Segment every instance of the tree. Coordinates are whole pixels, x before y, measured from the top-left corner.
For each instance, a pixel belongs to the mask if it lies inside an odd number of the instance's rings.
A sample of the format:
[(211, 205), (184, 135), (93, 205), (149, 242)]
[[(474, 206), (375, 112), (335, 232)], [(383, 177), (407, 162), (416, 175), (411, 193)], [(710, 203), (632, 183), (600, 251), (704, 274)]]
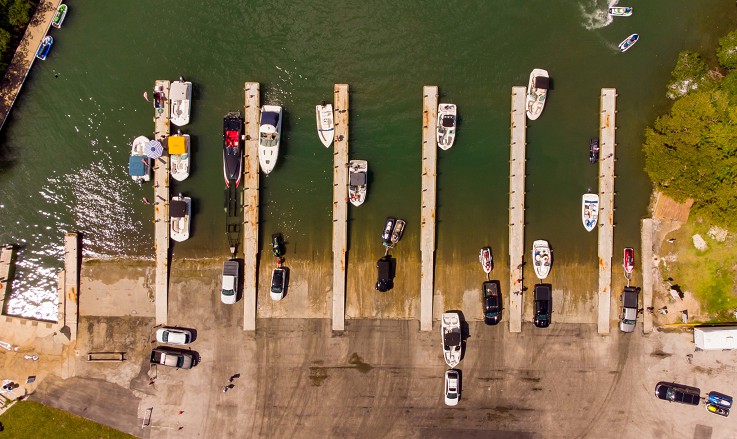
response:
[(668, 90), (667, 97), (671, 99), (675, 99), (688, 93), (694, 90), (701, 90), (713, 88), (713, 81), (708, 74), (708, 65), (704, 62), (699, 53), (690, 51), (684, 51), (679, 54), (676, 66), (672, 73), (672, 79), (667, 86)]
[(33, 6), (26, 0), (12, 0), (12, 2), (8, 8), (7, 17), (9, 23), (13, 26), (17, 28), (26, 26), (30, 19)]
[(729, 69), (737, 68), (737, 31), (732, 31), (724, 37), (719, 40), (720, 47), (717, 51), (717, 60), (722, 67)]

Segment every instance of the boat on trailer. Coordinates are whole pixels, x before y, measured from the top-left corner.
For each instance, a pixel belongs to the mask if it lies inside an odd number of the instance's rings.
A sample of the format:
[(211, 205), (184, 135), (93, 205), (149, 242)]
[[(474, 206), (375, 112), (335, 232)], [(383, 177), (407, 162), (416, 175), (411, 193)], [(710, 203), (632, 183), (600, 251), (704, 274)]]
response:
[(178, 126), (183, 126), (188, 124), (190, 120), (190, 111), (192, 87), (192, 83), (188, 81), (184, 81), (184, 78), (179, 77), (179, 80), (172, 82), (170, 89), (170, 96), (171, 106), (170, 110), (171, 116), (171, 123)]
[(181, 193), (179, 195), (172, 198), (169, 208), (170, 214), (170, 235), (173, 240), (180, 242), (187, 240), (190, 234), (191, 197), (183, 197)]
[(132, 142), (131, 153), (129, 159), (129, 174), (135, 182), (140, 184), (151, 180), (151, 158), (146, 155), (145, 150), (146, 145), (150, 140), (144, 136), (139, 136)]
[(624, 249), (623, 256), (623, 266), (625, 275), (628, 279), (632, 274), (635, 267), (634, 252), (633, 248), (628, 247)]
[(453, 146), (456, 132), (457, 118), (457, 107), (453, 104), (445, 104), (441, 103), (438, 107), (437, 128), (437, 143), (440, 148), (444, 150), (447, 150)]
[(608, 10), (608, 15), (615, 17), (624, 17), (631, 16), (633, 12), (633, 8), (631, 7), (609, 7)]
[(170, 158), (170, 169), (172, 178), (178, 181), (183, 181), (189, 176), (190, 162), (190, 136), (187, 134), (182, 134), (181, 130), (177, 130), (177, 134), (169, 136), (167, 139), (168, 150)]
[(626, 51), (634, 45), (639, 39), (639, 35), (637, 34), (632, 34), (619, 44), (618, 48), (619, 48), (621, 52), (625, 52)]
[(545, 70), (536, 68), (530, 73), (526, 99), (526, 115), (531, 120), (535, 120), (539, 117), (543, 110), (546, 102), (547, 93), (550, 86), (549, 73)]
[(444, 359), (446, 363), (450, 368), (454, 368), (461, 361), (462, 355), (462, 336), (460, 318), (458, 313), (452, 312), (446, 312), (441, 315), (441, 331), (444, 355)]
[(323, 101), (321, 105), (316, 105), (316, 118), (318, 135), (321, 141), (326, 148), (329, 148), (334, 138), (334, 118), (332, 106), (331, 104), (327, 104)]
[(492, 255), (490, 247), (485, 247), (480, 250), (479, 257), (479, 261), (481, 264), (483, 270), (486, 274), (490, 273), (493, 267), (492, 263), (493, 263)]
[(51, 23), (53, 27), (57, 28), (61, 28), (64, 20), (68, 11), (68, 6), (65, 4), (60, 4), (57, 9), (54, 15)]
[(258, 155), (260, 167), (263, 172), (268, 175), (274, 168), (278, 158), (281, 137), (282, 115), (282, 107), (274, 105), (264, 105), (261, 110), (261, 114), (259, 130), (259, 138)]
[(238, 187), (242, 177), (243, 151), (241, 141), (243, 126), (243, 118), (240, 112), (230, 112), (224, 118), (223, 145), (223, 169), (226, 186), (230, 188), (231, 182), (235, 182), (235, 187)]
[(368, 165), (366, 160), (351, 160), (349, 163), (349, 185), (348, 189), (349, 195), (349, 201), (355, 206), (360, 206), (365, 200), (367, 192), (367, 169)]
[(590, 162), (593, 164), (597, 162), (599, 158), (600, 149), (599, 146), (599, 142), (598, 138), (591, 138), (590, 141), (590, 154), (589, 159), (590, 157)]
[(53, 37), (49, 35), (44, 37), (38, 49), (35, 57), (41, 60), (46, 60), (48, 54), (50, 50), (53, 43)]
[(395, 224), (393, 228), (390, 240), (392, 246), (396, 245), (402, 238), (404, 229), (406, 224), (404, 220), (400, 219), (397, 219)]
[(393, 217), (387, 217), (383, 231), (381, 236), (384, 245), (387, 246), (391, 245), (391, 238), (394, 227), (396, 223), (397, 219)]
[(533, 267), (536, 275), (540, 280), (544, 280), (549, 274), (552, 262), (552, 255), (550, 250), (549, 243), (545, 240), (536, 240), (533, 244), (532, 257), (533, 255)]
[(585, 229), (590, 232), (594, 229), (598, 221), (599, 205), (599, 195), (591, 193), (587, 193), (582, 196), (582, 221)]

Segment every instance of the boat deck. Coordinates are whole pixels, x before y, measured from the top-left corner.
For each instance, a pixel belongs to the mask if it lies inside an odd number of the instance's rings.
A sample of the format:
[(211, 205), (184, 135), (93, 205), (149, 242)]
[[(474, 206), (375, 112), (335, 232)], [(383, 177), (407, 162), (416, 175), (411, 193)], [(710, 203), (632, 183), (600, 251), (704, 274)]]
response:
[(421, 288), (420, 331), (432, 331), (434, 288), (434, 267), (436, 223), (436, 186), (437, 164), (437, 138), (436, 134), (438, 101), (438, 86), (423, 86), (423, 93), (422, 139), (421, 214), (420, 243), (421, 259)]
[(258, 154), (259, 119), (260, 113), (260, 84), (256, 82), (246, 82), (244, 90), (245, 95), (244, 120), (244, 133), (245, 137), (244, 148), (245, 161), (244, 166), (243, 191), (244, 196), (243, 227), (244, 240), (243, 244), (244, 262), (244, 287), (243, 292), (244, 312), (243, 329), (247, 331), (255, 331), (257, 306), (257, 270), (259, 219), (259, 180), (260, 176)]
[(598, 334), (608, 334), (610, 330), (612, 267), (614, 216), (614, 189), (615, 169), (616, 95), (616, 89), (608, 88), (602, 88), (600, 102), (600, 140), (599, 181), (599, 196), (600, 200), (599, 213), (598, 248), (599, 283), (598, 288)]
[(521, 86), (512, 87), (510, 134), (511, 138), (510, 151), (510, 185), (509, 208), (509, 326), (510, 332), (521, 332), (522, 309), (523, 303), (523, 272), (525, 209), (526, 121), (526, 88)]
[[(169, 156), (164, 155), (152, 161), (154, 172), (154, 186), (155, 200), (154, 204), (155, 216), (155, 291), (156, 325), (167, 324), (168, 316), (169, 240), (169, 202), (170, 198), (169, 183), (170, 174), (169, 169)], [(156, 80), (155, 87), (163, 86), (165, 98), (163, 111), (154, 108), (154, 122), (155, 126), (154, 139), (165, 145), (166, 140), (170, 133), (170, 105), (169, 96), (170, 80)]]
[(333, 298), (332, 310), (332, 330), (341, 332), (345, 327), (346, 262), (347, 236), (348, 159), (349, 133), (349, 86), (345, 84), (334, 84), (334, 124), (335, 128), (334, 149), (334, 162), (333, 177), (334, 181), (333, 194)]

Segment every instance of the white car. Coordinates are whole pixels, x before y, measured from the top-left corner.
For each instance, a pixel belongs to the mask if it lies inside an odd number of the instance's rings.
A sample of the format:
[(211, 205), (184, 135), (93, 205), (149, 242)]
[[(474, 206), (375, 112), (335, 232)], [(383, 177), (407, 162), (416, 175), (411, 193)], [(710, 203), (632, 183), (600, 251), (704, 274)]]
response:
[(192, 340), (192, 334), (190, 330), (168, 327), (161, 327), (156, 332), (156, 341), (160, 343), (165, 343), (173, 345), (188, 345)]
[(453, 406), (457, 405), (460, 398), (460, 375), (459, 371), (452, 369), (446, 371), (445, 376), (445, 404), (448, 406)]

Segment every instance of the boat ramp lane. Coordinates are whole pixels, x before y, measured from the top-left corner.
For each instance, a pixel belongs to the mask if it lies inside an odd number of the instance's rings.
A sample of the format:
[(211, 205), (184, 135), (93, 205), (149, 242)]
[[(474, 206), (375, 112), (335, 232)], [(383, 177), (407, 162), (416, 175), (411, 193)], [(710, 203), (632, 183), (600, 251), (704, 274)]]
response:
[(333, 199), (333, 293), (332, 318), (332, 331), (344, 331), (345, 325), (346, 260), (345, 256), (347, 244), (348, 157), (349, 135), (349, 86), (345, 84), (334, 84), (334, 121), (335, 131), (333, 180), (334, 178)]
[[(653, 218), (647, 218), (642, 220), (641, 231), (641, 257), (640, 257), (642, 273), (642, 284), (643, 302), (642, 307), (645, 309), (652, 307), (653, 279), (655, 278), (654, 273), (655, 269), (653, 262)], [(646, 334), (652, 332), (653, 322), (652, 314), (646, 311), (643, 316), (643, 332)]]
[[(155, 231), (155, 297), (156, 325), (166, 324), (168, 319), (169, 235), (169, 202), (170, 198), (169, 183), (169, 158), (166, 154), (153, 160), (155, 201), (154, 206), (155, 216), (154, 221)], [(170, 132), (170, 109), (169, 94), (170, 82), (166, 80), (156, 80), (154, 92), (163, 93), (163, 106), (155, 109), (154, 120), (155, 128), (154, 139), (165, 145)]]
[(436, 186), (437, 164), (437, 138), (436, 134), (438, 105), (438, 86), (423, 86), (422, 142), (421, 211), (420, 249), (421, 253), (421, 296), (420, 331), (432, 331), (434, 288), (434, 263), (436, 223)]
[(523, 270), (525, 211), (526, 134), (526, 112), (525, 108), (526, 96), (526, 88), (521, 86), (512, 87), (511, 106), (510, 145), (510, 185), (509, 208), (509, 256), (510, 260), (509, 297), (509, 332), (521, 332), (521, 328), (523, 297)]
[(612, 271), (614, 212), (615, 147), (616, 113), (616, 89), (602, 87), (600, 101), (600, 149), (599, 172), (599, 196), (600, 200), (598, 240), (599, 277), (598, 298), (598, 334), (608, 334), (610, 329), (611, 291)]
[(245, 117), (244, 124), (245, 139), (244, 143), (245, 157), (243, 185), (244, 199), (243, 219), (244, 225), (244, 244), (243, 248), (244, 258), (244, 287), (243, 291), (244, 311), (243, 330), (248, 331), (255, 331), (256, 327), (257, 299), (257, 269), (259, 218), (259, 171), (258, 148), (260, 105), (260, 84), (256, 82), (246, 82), (244, 90), (245, 95), (244, 112)]
[(78, 327), (78, 317), (79, 303), (78, 299), (80, 279), (79, 275), (80, 261), (79, 237), (77, 233), (66, 233), (64, 241), (64, 324), (69, 330), (68, 336), (70, 341), (76, 340)]

